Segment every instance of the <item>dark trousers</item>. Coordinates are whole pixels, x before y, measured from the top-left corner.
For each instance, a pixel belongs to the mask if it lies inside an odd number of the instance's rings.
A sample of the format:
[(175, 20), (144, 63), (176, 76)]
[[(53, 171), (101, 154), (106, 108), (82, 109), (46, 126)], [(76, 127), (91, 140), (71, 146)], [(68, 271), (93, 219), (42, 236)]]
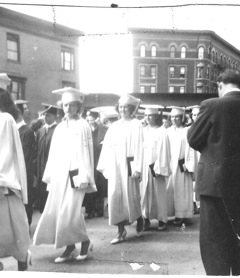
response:
[[(232, 274), (233, 275), (240, 275), (240, 247), (238, 247), (238, 242), (235, 234), (231, 225), (222, 199), (206, 196), (201, 195), (200, 198), (200, 248), (202, 260), (205, 270), (207, 275), (211, 275), (213, 276), (220, 275), (224, 276)], [(235, 216), (239, 216), (239, 205), (236, 207), (232, 206), (230, 210), (232, 213), (235, 209)], [(235, 220), (239, 222), (239, 218)]]

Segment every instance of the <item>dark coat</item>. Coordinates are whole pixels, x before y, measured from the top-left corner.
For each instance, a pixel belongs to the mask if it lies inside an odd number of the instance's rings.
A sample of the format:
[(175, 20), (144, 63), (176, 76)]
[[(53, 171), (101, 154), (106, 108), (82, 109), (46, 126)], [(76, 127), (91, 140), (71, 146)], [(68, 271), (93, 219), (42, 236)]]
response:
[(233, 91), (220, 98), (214, 98), (203, 101), (200, 110), (200, 112), (197, 119), (188, 130), (188, 140), (191, 147), (201, 153), (201, 156), (199, 161), (196, 179), (196, 186), (200, 194), (203, 195), (222, 198), (223, 197), (231, 203), (231, 199), (239, 200), (240, 192), (240, 91)]
[(36, 167), (37, 187), (41, 187), (42, 179), (46, 164), (48, 159), (49, 151), (53, 134), (55, 129), (57, 125), (54, 125), (48, 129), (48, 132), (45, 127), (40, 128), (37, 132), (36, 139), (36, 157), (35, 159)]

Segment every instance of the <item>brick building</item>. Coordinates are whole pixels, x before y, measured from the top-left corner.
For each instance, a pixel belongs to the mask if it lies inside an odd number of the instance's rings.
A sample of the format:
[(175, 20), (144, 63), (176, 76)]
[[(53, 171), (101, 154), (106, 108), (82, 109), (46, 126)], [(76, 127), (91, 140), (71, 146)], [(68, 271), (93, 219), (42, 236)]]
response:
[(51, 93), (53, 90), (68, 86), (79, 88), (79, 65), (78, 52), (79, 46), (78, 39), (82, 32), (30, 16), (0, 7), (0, 72), (5, 72), (12, 80), (12, 90), (14, 99), (24, 99), (29, 101), (29, 120), (37, 116), (37, 112), (43, 109), (41, 102), (50, 103), (55, 102), (59, 99)]
[(154, 29), (130, 28), (133, 38), (133, 59), (134, 69), (133, 92), (139, 94), (139, 97), (144, 99), (148, 102), (152, 99), (171, 105), (172, 101), (179, 105), (190, 105), (200, 101), (205, 98), (216, 96), (217, 92), (217, 85), (216, 81), (219, 74), (224, 68), (240, 69), (240, 51), (220, 37), (215, 33), (211, 31), (202, 31)]

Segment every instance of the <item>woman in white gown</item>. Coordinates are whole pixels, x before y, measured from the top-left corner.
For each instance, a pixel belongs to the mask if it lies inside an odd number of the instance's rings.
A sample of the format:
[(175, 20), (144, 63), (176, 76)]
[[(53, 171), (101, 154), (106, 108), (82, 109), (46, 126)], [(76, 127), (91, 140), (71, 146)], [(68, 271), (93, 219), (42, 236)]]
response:
[[(61, 263), (73, 257), (77, 260), (85, 260), (92, 249), (93, 243), (88, 239), (82, 207), (83, 200), (86, 193), (95, 192), (96, 188), (94, 180), (93, 167), (93, 146), (90, 126), (85, 120), (80, 117), (80, 111), (83, 105), (83, 96), (78, 90), (71, 88), (65, 88), (52, 92), (62, 95), (62, 106), (65, 114), (65, 118), (56, 128), (53, 135), (48, 159), (43, 177), (43, 181), (48, 184), (49, 195), (42, 215), (38, 223), (34, 236), (34, 245), (45, 244), (55, 244), (55, 248), (59, 248), (67, 246), (61, 256), (55, 259), (55, 263)], [(80, 254), (76, 256), (75, 244), (81, 242), (81, 247)]]
[(111, 241), (112, 245), (121, 242), (126, 238), (127, 232), (124, 226), (130, 224), (137, 220), (137, 236), (141, 236), (143, 229), (143, 220), (141, 210), (141, 202), (139, 182), (141, 174), (142, 168), (143, 138), (143, 130), (141, 122), (133, 116), (137, 109), (140, 102), (140, 100), (130, 95), (124, 95), (118, 100), (117, 109), (121, 118), (117, 121), (111, 124), (105, 136), (101, 153), (97, 169), (102, 172), (106, 179), (108, 179), (108, 197), (109, 219), (109, 224), (118, 226), (118, 236)]

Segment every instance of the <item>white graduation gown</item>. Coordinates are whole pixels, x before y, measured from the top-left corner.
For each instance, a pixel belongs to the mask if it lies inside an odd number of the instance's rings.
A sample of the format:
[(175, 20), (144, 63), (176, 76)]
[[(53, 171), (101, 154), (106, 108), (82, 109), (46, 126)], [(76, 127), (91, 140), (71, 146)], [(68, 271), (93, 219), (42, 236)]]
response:
[[(174, 216), (174, 214), (176, 218), (192, 218), (193, 214), (193, 186), (192, 175), (190, 174), (194, 172), (194, 159), (193, 153), (190, 148), (187, 142), (187, 138), (186, 134), (188, 129), (184, 127), (176, 128), (172, 126), (168, 129), (167, 129), (169, 137), (170, 142), (171, 158), (171, 163), (172, 173), (168, 181), (167, 189), (168, 193), (168, 216)], [(185, 165), (188, 171), (181, 172), (178, 163), (179, 159), (185, 159)]]
[(113, 123), (109, 128), (104, 138), (103, 147), (101, 152), (97, 169), (102, 172), (106, 179), (108, 179), (108, 196), (109, 218), (109, 225), (115, 225), (124, 221), (128, 224), (132, 223), (141, 216), (141, 201), (139, 184), (139, 180), (132, 178), (128, 176), (127, 157), (133, 157), (133, 161), (131, 162), (132, 174), (135, 171), (142, 172), (143, 133), (141, 121), (133, 119), (128, 121), (119, 120)]
[[(167, 222), (167, 203), (166, 178), (171, 174), (170, 165), (170, 146), (168, 136), (166, 131), (163, 127), (157, 128), (151, 128), (150, 126), (146, 126), (143, 130), (144, 137), (143, 150), (143, 172), (141, 186), (141, 197), (142, 213), (144, 218), (155, 219), (160, 221)], [(149, 165), (153, 164), (153, 170), (157, 176), (153, 178)]]
[[(91, 131), (89, 124), (83, 119), (72, 121), (62, 121), (56, 128), (53, 135), (48, 159), (43, 177), (43, 181), (48, 184), (49, 195), (43, 212), (37, 226), (33, 239), (33, 245), (46, 244), (55, 244), (55, 248), (60, 248), (64, 246), (86, 241), (88, 238), (86, 230), (84, 216), (82, 212), (82, 204), (85, 192), (92, 192), (96, 191), (93, 172), (93, 147)], [(72, 188), (69, 177), (69, 170), (79, 169), (78, 184), (88, 184), (87, 189), (82, 189)]]

